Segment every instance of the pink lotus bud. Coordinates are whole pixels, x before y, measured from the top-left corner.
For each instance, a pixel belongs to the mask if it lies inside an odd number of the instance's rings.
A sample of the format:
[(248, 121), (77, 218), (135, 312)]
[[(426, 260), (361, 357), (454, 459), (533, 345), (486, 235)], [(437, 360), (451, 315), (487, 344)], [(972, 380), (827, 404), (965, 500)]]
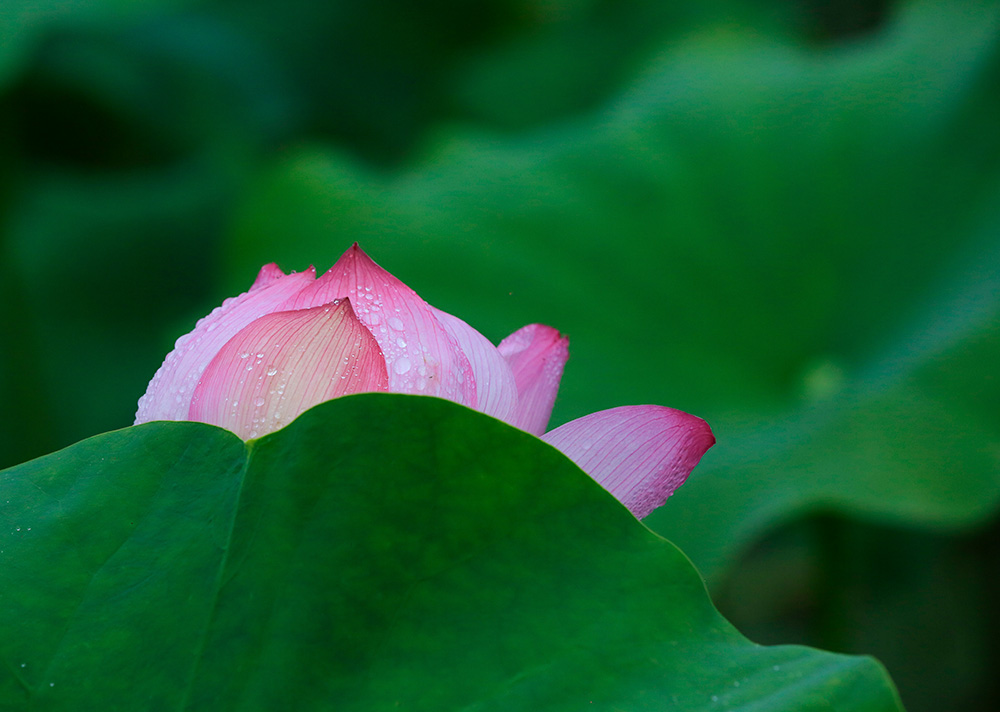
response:
[(313, 405), (346, 394), (375, 391), (430, 395), (458, 402), (542, 437), (572, 459), (641, 518), (661, 504), (684, 480), (714, 440), (708, 425), (694, 416), (659, 406), (624, 407), (595, 413), (545, 433), (568, 354), (568, 339), (550, 327), (534, 324), (522, 328), (496, 346), (459, 318), (431, 307), (405, 285), (376, 264), (355, 244), (319, 279), (314, 271), (286, 274), (274, 264), (264, 266), (248, 292), (226, 301), (197, 323), (193, 332), (181, 337), (154, 376), (139, 404), (135, 424), (156, 420), (193, 420), (225, 427), (247, 440), (279, 429)]

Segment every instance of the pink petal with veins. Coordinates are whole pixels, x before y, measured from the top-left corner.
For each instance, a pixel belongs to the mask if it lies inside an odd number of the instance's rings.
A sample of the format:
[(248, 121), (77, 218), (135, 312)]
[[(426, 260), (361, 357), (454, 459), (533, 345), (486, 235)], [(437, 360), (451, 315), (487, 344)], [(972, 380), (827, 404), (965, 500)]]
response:
[(313, 281), (315, 277), (314, 270), (286, 275), (273, 263), (263, 267), (250, 290), (238, 297), (226, 299), (223, 304), (198, 321), (193, 331), (179, 338), (149, 384), (145, 393), (139, 400), (135, 424), (156, 420), (186, 420), (193, 394), (205, 369), (221, 347), (238, 332), (257, 318), (274, 311), (291, 297)]
[(637, 518), (642, 519), (659, 506), (682, 484), (703, 455), (714, 444), (715, 439), (708, 425), (701, 419), (683, 412), (665, 407), (645, 405), (620, 407), (591, 414), (565, 424), (544, 435), (542, 439), (559, 449), (626, 506)]
[(568, 358), (568, 338), (559, 334), (556, 329), (540, 324), (529, 324), (504, 339), (497, 348), (499, 352), (510, 365), (516, 382), (519, 399), (517, 415), (512, 424), (528, 432), (539, 436), (543, 434), (549, 421), (565, 364)]
[(478, 407), (476, 384), (471, 364), (455, 340), (437, 319), (431, 307), (412, 290), (369, 258), (356, 243), (326, 273), (283, 305), (282, 309), (298, 309), (328, 302), (334, 299), (349, 298), (360, 321), (368, 327), (385, 355), (391, 392), (431, 395), (449, 399), (474, 408)]
[(297, 311), (284, 311), (262, 316), (240, 331), (221, 348), (206, 369), (192, 399), (188, 419), (222, 426), (247, 440), (281, 428), (307, 409), (323, 401), (353, 393), (388, 390), (388, 378), (384, 359), (373, 336), (356, 317), (348, 300)]
[(432, 311), (442, 325), (460, 347), (470, 362), (475, 383), (479, 410), (496, 418), (514, 425), (518, 406), (518, 390), (511, 367), (492, 343), (476, 330), (460, 319), (431, 306)]
[[(262, 288), (287, 275), (274, 263), (269, 263), (261, 268), (256, 279), (248, 291), (253, 291)], [(309, 269), (314, 273), (314, 268)]]

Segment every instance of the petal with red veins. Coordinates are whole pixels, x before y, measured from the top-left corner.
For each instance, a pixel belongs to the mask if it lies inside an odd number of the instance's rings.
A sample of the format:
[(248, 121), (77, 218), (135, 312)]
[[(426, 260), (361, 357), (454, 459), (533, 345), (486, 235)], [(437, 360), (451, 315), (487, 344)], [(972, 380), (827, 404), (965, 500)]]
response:
[(474, 408), (478, 407), (476, 384), (471, 364), (455, 340), (434, 315), (432, 308), (411, 289), (374, 262), (355, 244), (324, 274), (312, 285), (288, 301), (282, 309), (300, 309), (342, 298), (349, 298), (359, 319), (372, 332), (385, 356), (388, 370), (390, 391), (395, 392), (440, 396)]
[(352, 393), (387, 390), (388, 378), (384, 359), (373, 336), (356, 317), (348, 300), (309, 309), (277, 312), (263, 316), (244, 328), (223, 346), (207, 367), (191, 402), (188, 419), (218, 425), (232, 431), (244, 439), (254, 438), (281, 428), (305, 410), (323, 401)]
[(519, 399), (517, 416), (513, 422), (515, 426), (535, 435), (541, 435), (547, 426), (558, 390), (564, 366), (568, 358), (568, 338), (559, 334), (556, 329), (540, 324), (529, 324), (502, 340), (497, 349), (510, 365), (516, 382)]
[(442, 325), (457, 343), (470, 362), (475, 383), (479, 410), (496, 418), (514, 425), (518, 406), (518, 391), (514, 376), (510, 366), (497, 349), (489, 340), (461, 319), (435, 308), (431, 307), (434, 314)]
[(565, 424), (544, 435), (542, 439), (559, 449), (626, 506), (637, 518), (642, 519), (659, 506), (685, 481), (688, 475), (715, 440), (707, 423), (699, 418), (677, 410), (659, 406), (644, 405), (619, 407), (591, 414)]
[(194, 390), (205, 369), (221, 347), (242, 329), (256, 319), (275, 310), (282, 304), (313, 281), (315, 277), (314, 270), (286, 275), (274, 264), (263, 266), (250, 290), (243, 294), (226, 300), (209, 314), (197, 322), (193, 331), (179, 338), (149, 384), (145, 393), (139, 400), (135, 424), (156, 420), (186, 420)]

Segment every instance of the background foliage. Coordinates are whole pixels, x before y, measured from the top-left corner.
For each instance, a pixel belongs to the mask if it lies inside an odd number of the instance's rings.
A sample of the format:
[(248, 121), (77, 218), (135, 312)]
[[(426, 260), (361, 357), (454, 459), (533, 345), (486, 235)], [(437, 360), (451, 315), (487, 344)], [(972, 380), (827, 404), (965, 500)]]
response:
[(135, 402), (174, 339), (224, 297), (246, 289), (261, 263), (276, 260), (286, 269), (325, 268), (354, 240), (432, 303), (471, 322), (495, 341), (530, 320), (551, 323), (570, 335), (572, 353), (553, 423), (623, 403), (659, 402), (708, 418), (720, 440), (686, 486), (647, 522), (693, 558), (724, 614), (757, 642), (802, 642), (840, 651), (875, 654), (888, 666), (909, 709), (994, 709), (1000, 698), (994, 671), (1000, 662), (998, 499), (1000, 304), (1000, 5), (972, 0), (881, 3), (755, 0), (690, 3), (529, 0), (459, 3), (178, 0), (13, 0), (0, 7), (0, 319), (5, 335), (0, 353), (0, 466), (12, 465), (131, 421)]

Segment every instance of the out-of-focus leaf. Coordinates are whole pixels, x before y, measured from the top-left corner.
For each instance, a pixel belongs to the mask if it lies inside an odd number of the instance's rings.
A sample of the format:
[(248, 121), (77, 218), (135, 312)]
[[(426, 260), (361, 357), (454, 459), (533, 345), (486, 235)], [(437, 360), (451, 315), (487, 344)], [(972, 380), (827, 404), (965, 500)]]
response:
[(7, 710), (79, 710), (97, 705), (114, 709), (252, 710), (281, 708), (358, 710), (547, 709), (712, 710), (722, 705), (773, 710), (902, 710), (883, 668), (869, 658), (840, 656), (800, 647), (760, 647), (744, 639), (713, 610), (698, 573), (679, 550), (638, 523), (622, 506), (561, 454), (530, 435), (446, 400), (372, 393), (323, 403), (284, 429), (247, 445), (220, 428), (190, 423), (155, 423), (110, 433), (0, 473), (2, 560), (0, 571), (0, 706)]
[[(213, 245), (223, 222), (219, 207), (232, 193), (225, 174), (226, 162), (192, 157), (190, 162), (141, 175), (111, 176), (85, 181), (73, 175), (49, 173), (27, 185), (5, 217), (7, 230), (0, 244), (4, 254), (5, 321), (13, 327), (8, 345), (0, 354), (0, 389), (16, 397), (7, 401), (8, 417), (19, 425), (0, 432), (0, 461), (10, 465), (98, 431), (131, 424), (137, 400), (178, 333), (184, 333), (203, 312), (215, 258)], [(164, 334), (162, 323), (170, 323), (172, 333)], [(31, 437), (18, 436), (20, 427)]]
[[(403, 174), (375, 175), (326, 150), (304, 149), (261, 179), (234, 231), (231, 285), (245, 288), (261, 263), (274, 259), (299, 270), (316, 261), (322, 269), (354, 239), (433, 304), (465, 318), (495, 340), (530, 320), (552, 324), (571, 335), (571, 357), (554, 417), (556, 423), (602, 407), (656, 401), (708, 417), (720, 441), (699, 471), (648, 523), (680, 544), (709, 577), (717, 575), (739, 549), (776, 521), (822, 507), (929, 526), (971, 525), (995, 510), (1000, 494), (1000, 425), (982, 393), (997, 391), (989, 369), (968, 373), (958, 363), (996, 363), (997, 277), (969, 256), (996, 254), (1000, 174), (998, 13), (993, 4), (925, 2), (912, 4), (881, 34), (861, 43), (820, 52), (763, 42), (735, 32), (707, 33), (668, 47), (626, 94), (586, 119), (506, 139), (443, 133), (424, 163)], [(941, 388), (939, 374), (956, 383), (956, 390)]]
[[(223, 299), (208, 293), (218, 254), (216, 246), (233, 197), (261, 150), (289, 130), (291, 102), (274, 67), (252, 41), (202, 17), (131, 16), (111, 22), (62, 23), (52, 27), (23, 70), (0, 99), (3, 132), (0, 177), (0, 247), (5, 311), (2, 318), (9, 347), (0, 351), (0, 395), (16, 423), (0, 432), (0, 463), (7, 465), (33, 458), (91, 434), (131, 423), (137, 398), (177, 334), (187, 331), (208, 302)], [(163, 323), (170, 323), (170, 334), (161, 333)]]
[(0, 6), (0, 36), (3, 40), (0, 44), (0, 88), (23, 64), (27, 55), (44, 32), (54, 26), (77, 23), (81, 24), (96, 23), (118, 24), (126, 17), (161, 8), (190, 4), (194, 0), (5, 0)]
[(534, 21), (521, 32), (505, 41), (483, 46), (455, 70), (451, 88), (452, 100), (463, 116), (479, 125), (508, 130), (520, 129), (595, 108), (627, 82), (641, 63), (669, 38), (681, 37), (698, 27), (717, 23), (721, 18), (734, 23), (753, 19), (757, 25), (765, 24), (760, 7), (753, 4), (715, 0), (693, 3), (665, 3), (654, 0), (634, 0), (627, 2), (599, 2), (572, 0), (558, 3), (536, 3), (532, 8)]

